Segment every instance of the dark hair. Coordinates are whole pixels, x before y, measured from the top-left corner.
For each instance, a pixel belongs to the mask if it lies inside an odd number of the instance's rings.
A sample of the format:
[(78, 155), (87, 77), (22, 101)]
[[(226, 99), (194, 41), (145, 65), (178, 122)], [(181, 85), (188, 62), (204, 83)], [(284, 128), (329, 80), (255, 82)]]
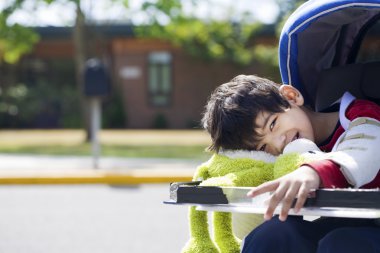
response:
[(259, 140), (260, 136), (255, 130), (257, 127), (255, 121), (260, 112), (276, 113), (281, 112), (290, 107), (289, 102), (279, 93), (279, 85), (270, 80), (252, 75), (239, 75), (228, 82), (217, 87), (210, 97), (205, 110), (202, 120), (203, 127), (211, 134), (212, 143), (208, 148), (208, 150), (217, 152), (221, 149), (230, 149), (235, 150), (239, 149), (254, 150), (256, 144)]

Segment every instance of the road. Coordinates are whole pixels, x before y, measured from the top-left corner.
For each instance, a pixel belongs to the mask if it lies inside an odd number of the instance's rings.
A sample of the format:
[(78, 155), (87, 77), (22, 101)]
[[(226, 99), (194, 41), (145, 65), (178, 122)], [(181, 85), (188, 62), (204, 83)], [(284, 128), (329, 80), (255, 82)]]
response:
[(179, 253), (188, 238), (187, 208), (162, 204), (162, 201), (168, 199), (168, 185), (163, 184), (134, 187), (114, 187), (106, 185), (38, 185), (12, 186), (6, 185), (0, 186), (0, 253), (125, 253), (137, 253), (152, 252)]

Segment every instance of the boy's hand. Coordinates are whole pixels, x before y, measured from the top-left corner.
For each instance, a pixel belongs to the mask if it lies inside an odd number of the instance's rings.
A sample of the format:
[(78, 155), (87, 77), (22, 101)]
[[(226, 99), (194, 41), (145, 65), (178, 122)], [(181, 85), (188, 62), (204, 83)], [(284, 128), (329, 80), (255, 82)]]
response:
[(307, 166), (302, 166), (296, 170), (282, 177), (275, 180), (264, 183), (256, 187), (247, 194), (248, 197), (254, 197), (266, 192), (273, 192), (269, 200), (268, 207), (264, 216), (264, 220), (270, 220), (278, 204), (282, 202), (282, 207), (280, 213), (279, 220), (284, 221), (287, 219), (288, 213), (295, 198), (298, 198), (293, 211), (298, 212), (302, 208), (307, 198), (310, 191), (319, 188), (320, 182), (319, 174), (311, 168)]

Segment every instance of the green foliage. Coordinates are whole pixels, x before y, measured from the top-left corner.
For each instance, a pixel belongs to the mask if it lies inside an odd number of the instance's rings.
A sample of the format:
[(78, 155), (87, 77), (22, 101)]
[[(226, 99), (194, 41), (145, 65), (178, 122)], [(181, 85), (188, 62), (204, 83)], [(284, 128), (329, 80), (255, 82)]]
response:
[[(143, 10), (150, 16), (150, 21), (148, 25), (144, 27), (138, 27), (136, 30), (138, 36), (152, 38), (156, 38), (168, 41), (181, 48), (191, 55), (200, 58), (207, 60), (216, 60), (232, 62), (238, 65), (248, 65), (254, 60), (273, 66), (277, 66), (277, 59), (277, 47), (269, 47), (255, 44), (254, 38), (263, 26), (258, 23), (252, 22), (252, 16), (246, 12), (240, 17), (233, 17), (215, 20), (208, 18), (203, 20), (184, 12), (185, 2), (187, 7), (191, 5), (196, 6), (199, 0), (158, 0), (154, 2), (145, 1), (143, 5)], [(300, 5), (306, 0), (277, 0), (280, 11), (276, 23), (280, 30), (285, 19)]]
[[(79, 95), (75, 87), (66, 85), (57, 85), (52, 88), (46, 80), (39, 80), (36, 84), (31, 86), (23, 83), (18, 83), (2, 89), (0, 93), (0, 128), (77, 128), (81, 127), (81, 121), (80, 102)], [(121, 98), (115, 95), (109, 98), (107, 102), (103, 104), (103, 111), (102, 115), (103, 127), (108, 129), (125, 127), (125, 118)]]
[(30, 59), (24, 59), (21, 64), (13, 65), (3, 64), (4, 71), (13, 73), (2, 77), (0, 100), (0, 127), (7, 128), (48, 127), (52, 128), (59, 127), (79, 127), (80, 117), (79, 94), (76, 90), (74, 83), (74, 72), (72, 60), (50, 61), (41, 61)]
[(0, 123), (2, 122), (1, 126), (11, 126), (14, 124), (14, 120), (11, 119), (13, 118), (17, 118), (18, 115), (20, 110), (19, 105), (20, 101), (24, 101), (23, 100), (28, 94), (28, 90), (25, 85), (21, 84), (17, 84), (7, 89), (1, 89), (0, 96)]
[(17, 24), (11, 25), (7, 25), (7, 16), (4, 12), (0, 14), (0, 59), (8, 63), (16, 63), (20, 58), (23, 54), (30, 52), (33, 48), (34, 44), (39, 41), (39, 36), (35, 32), (29, 28), (24, 27)]
[[(253, 36), (262, 28), (262, 24), (249, 22), (250, 16), (243, 16), (239, 22), (235, 22), (230, 20), (204, 20), (185, 14), (180, 0), (160, 0), (155, 3), (147, 2), (143, 5), (144, 11), (148, 12), (151, 18), (149, 26), (136, 28), (137, 35), (143, 37), (157, 38), (162, 40), (169, 41), (175, 45), (182, 48), (191, 55), (207, 60), (213, 60), (228, 61), (240, 65), (247, 65), (252, 62), (254, 55), (254, 49)], [(197, 0), (192, 3), (196, 4)]]
[(256, 59), (261, 62), (273, 67), (277, 67), (278, 65), (278, 51), (277, 47), (271, 46), (261, 45), (259, 45), (255, 47), (254, 53), (255, 59)]
[(34, 104), (29, 104), (28, 97), (31, 97), (30, 91), (26, 85), (22, 83), (18, 83), (13, 85), (6, 89), (3, 88), (0, 97), (0, 126), (5, 127), (12, 128), (17, 126), (24, 127), (26, 126), (27, 122), (33, 119), (33, 115), (37, 113), (40, 108)]
[(276, 0), (277, 3), (279, 8), (279, 14), (276, 23), (276, 35), (279, 36), (281, 32), (282, 28), (289, 17), (296, 9), (297, 8), (304, 3), (308, 1), (306, 0)]
[(75, 87), (63, 87), (56, 93), (61, 93), (57, 102), (60, 110), (58, 111), (60, 119), (58, 127), (61, 128), (78, 128), (82, 127), (82, 117), (80, 109), (81, 108), (80, 103), (80, 95)]
[(71, 113), (76, 110), (75, 105), (78, 105), (78, 98), (74, 96), (72, 90), (62, 87), (55, 89), (51, 89), (50, 85), (46, 82), (42, 81), (31, 87), (23, 83), (14, 84), (5, 89), (0, 96), (0, 126), (3, 128), (18, 128), (37, 127), (41, 128), (50, 127), (58, 127), (67, 124), (67, 121), (74, 121), (70, 118), (74, 116), (76, 124), (71, 125), (71, 127), (79, 127), (79, 115)]
[(103, 128), (108, 129), (118, 129), (125, 128), (126, 124), (126, 120), (122, 96), (120, 92), (116, 92), (114, 91), (106, 100), (103, 104), (102, 113), (102, 123)]
[(159, 113), (154, 116), (152, 126), (155, 129), (167, 129), (169, 126), (168, 120), (167, 120), (166, 116), (160, 113)]
[[(49, 4), (56, 2), (58, 2), (58, 0), (41, 0)], [(68, 2), (72, 2), (76, 4), (79, 4), (81, 0), (67, 0)]]
[(276, 0), (280, 10), (279, 19), (281, 19), (288, 16), (297, 8), (302, 4), (308, 1), (306, 0)]

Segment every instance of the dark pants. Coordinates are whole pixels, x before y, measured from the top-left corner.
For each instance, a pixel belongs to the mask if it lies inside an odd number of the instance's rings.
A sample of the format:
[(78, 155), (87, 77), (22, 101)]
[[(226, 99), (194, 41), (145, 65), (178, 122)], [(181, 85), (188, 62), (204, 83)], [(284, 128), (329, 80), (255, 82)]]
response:
[(380, 253), (380, 227), (378, 221), (370, 219), (325, 218), (322, 218), (312, 222), (303, 220), (302, 217), (293, 216), (289, 216), (286, 222), (279, 221), (277, 216), (266, 222), (265, 222), (254, 230), (244, 239), (242, 247), (242, 253), (338, 253)]

